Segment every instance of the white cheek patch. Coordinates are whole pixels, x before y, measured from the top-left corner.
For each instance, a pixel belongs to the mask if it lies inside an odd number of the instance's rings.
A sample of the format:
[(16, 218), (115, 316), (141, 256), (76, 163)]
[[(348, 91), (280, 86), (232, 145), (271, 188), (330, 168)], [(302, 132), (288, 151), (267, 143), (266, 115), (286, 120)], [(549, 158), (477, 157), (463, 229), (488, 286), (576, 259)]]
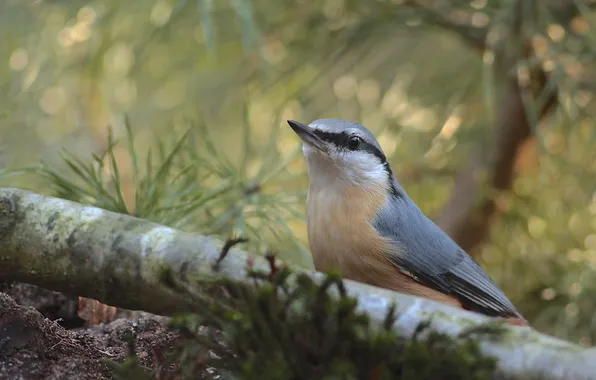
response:
[(327, 153), (321, 152), (316, 148), (304, 143), (303, 148), (303, 152), (307, 158), (309, 169), (309, 175), (312, 183), (316, 183), (322, 186), (332, 186), (341, 185), (368, 187), (379, 187), (388, 188), (388, 181), (387, 172), (384, 166), (379, 159), (366, 152), (350, 151), (339, 149), (332, 149)]
[(302, 145), (302, 150), (304, 155), (307, 156), (308, 156), (312, 149), (308, 144), (304, 143)]
[(341, 158), (343, 169), (354, 183), (362, 185), (371, 184), (380, 185), (384, 186), (387, 181), (387, 172), (383, 164), (376, 158), (365, 152), (350, 152), (350, 154), (343, 154)]

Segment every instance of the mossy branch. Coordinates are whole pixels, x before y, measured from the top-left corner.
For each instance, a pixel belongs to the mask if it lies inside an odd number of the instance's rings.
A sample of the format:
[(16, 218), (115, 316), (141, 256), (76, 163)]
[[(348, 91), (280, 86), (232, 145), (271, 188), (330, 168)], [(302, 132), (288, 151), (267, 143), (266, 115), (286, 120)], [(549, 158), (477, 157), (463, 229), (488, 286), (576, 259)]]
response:
[[(167, 315), (188, 311), (197, 313), (210, 307), (200, 301), (211, 297), (195, 297), (191, 300), (176, 291), (163, 279), (166, 272), (177, 278), (195, 278), (200, 290), (207, 292), (213, 291), (213, 281), (218, 278), (244, 285), (252, 285), (251, 270), (269, 270), (270, 266), (266, 259), (232, 248), (214, 270), (214, 264), (219, 257), (223, 243), (214, 238), (186, 233), (140, 219), (18, 189), (0, 188), (0, 279), (25, 282), (74, 295), (85, 296), (116, 306)], [(480, 339), (482, 353), (498, 358), (498, 370), (507, 378), (574, 379), (590, 379), (596, 371), (596, 351), (584, 349), (579, 346), (543, 335), (530, 329), (505, 326), (502, 338), (497, 341)], [(373, 326), (384, 328), (392, 305), (397, 304), (392, 329), (403, 336), (412, 337), (421, 323), (430, 319), (433, 330), (455, 336), (472, 326), (488, 322), (489, 318), (427, 300), (344, 280), (346, 294), (357, 298), (357, 309), (367, 314)], [(322, 273), (300, 272), (319, 282), (325, 279)]]

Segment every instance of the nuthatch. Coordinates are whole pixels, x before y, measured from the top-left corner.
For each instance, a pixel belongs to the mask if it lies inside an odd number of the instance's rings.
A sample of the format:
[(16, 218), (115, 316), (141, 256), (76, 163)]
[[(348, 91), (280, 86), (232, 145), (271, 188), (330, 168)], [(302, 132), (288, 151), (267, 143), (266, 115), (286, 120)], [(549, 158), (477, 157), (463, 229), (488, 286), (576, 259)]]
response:
[(482, 268), (455, 242), (420, 210), (395, 178), (379, 143), (370, 131), (358, 123), (334, 119), (320, 119), (307, 125), (288, 119), (290, 126), (303, 142), (303, 151), (307, 160), (310, 183), (307, 202), (307, 234), (315, 266), (318, 271), (339, 270), (349, 279), (434, 300), (490, 316), (505, 318), (510, 324), (527, 325), (525, 320), (510, 301)]

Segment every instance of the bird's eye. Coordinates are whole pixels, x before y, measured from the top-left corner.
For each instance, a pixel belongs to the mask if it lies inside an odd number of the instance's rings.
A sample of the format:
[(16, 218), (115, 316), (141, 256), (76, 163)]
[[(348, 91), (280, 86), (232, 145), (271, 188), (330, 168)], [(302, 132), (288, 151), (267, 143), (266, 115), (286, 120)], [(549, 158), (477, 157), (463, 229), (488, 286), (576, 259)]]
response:
[(351, 136), (348, 141), (348, 149), (353, 150), (351, 151), (358, 149), (358, 146), (359, 148), (361, 142), (361, 138), (357, 136)]

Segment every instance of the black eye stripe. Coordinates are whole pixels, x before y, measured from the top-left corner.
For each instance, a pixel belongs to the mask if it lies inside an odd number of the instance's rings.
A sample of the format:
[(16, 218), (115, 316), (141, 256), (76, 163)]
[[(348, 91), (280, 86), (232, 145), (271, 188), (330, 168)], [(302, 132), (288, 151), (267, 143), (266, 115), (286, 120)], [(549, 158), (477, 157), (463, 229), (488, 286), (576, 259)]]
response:
[[(349, 142), (349, 138), (353, 135), (346, 132), (335, 133), (331, 132), (327, 132), (315, 129), (313, 132), (315, 135), (326, 142), (333, 144), (338, 147), (347, 148)], [(386, 158), (384, 154), (375, 146), (361, 139), (361, 142), (357, 150), (367, 152), (373, 155), (378, 158), (382, 162), (386, 162)]]

